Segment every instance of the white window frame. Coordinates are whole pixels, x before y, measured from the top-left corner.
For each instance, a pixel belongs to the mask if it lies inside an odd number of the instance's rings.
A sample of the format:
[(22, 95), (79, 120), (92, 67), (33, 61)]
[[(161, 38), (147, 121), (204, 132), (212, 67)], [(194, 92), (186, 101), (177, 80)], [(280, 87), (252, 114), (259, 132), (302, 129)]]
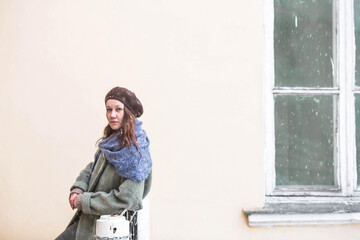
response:
[[(264, 143), (265, 185), (265, 207), (261, 209), (249, 209), (244, 211), (248, 216), (249, 226), (290, 225), (360, 223), (360, 207), (345, 207), (360, 205), (360, 190), (357, 186), (356, 152), (355, 133), (355, 114), (354, 93), (360, 93), (360, 88), (355, 88), (355, 42), (354, 27), (353, 0), (333, 0), (334, 48), (334, 79), (338, 87), (319, 90), (307, 88), (288, 88), (274, 89), (274, 0), (264, 0), (264, 101), (264, 119), (265, 139)], [(291, 189), (286, 187), (276, 188), (275, 163), (274, 94), (297, 93), (338, 94), (338, 120), (336, 118), (338, 129), (334, 131), (339, 133), (336, 139), (338, 148), (337, 155), (338, 161), (335, 165), (337, 187), (333, 188), (320, 187)], [(325, 206), (324, 208), (318, 206)]]

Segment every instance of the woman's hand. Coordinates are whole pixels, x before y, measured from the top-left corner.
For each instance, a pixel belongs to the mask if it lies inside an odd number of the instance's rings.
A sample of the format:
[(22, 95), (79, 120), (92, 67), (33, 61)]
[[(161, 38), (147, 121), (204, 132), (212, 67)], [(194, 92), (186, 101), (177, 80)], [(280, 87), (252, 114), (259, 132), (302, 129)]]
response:
[[(80, 211), (79, 206), (80, 205), (82, 204), (78, 202), (82, 201), (81, 200), (81, 196), (84, 191), (82, 189), (78, 188), (75, 188), (71, 190), (69, 197), (69, 201), (70, 205), (73, 210), (76, 208), (78, 208)], [(80, 200), (79, 198), (80, 195)]]
[(73, 210), (76, 208), (76, 201), (78, 197), (79, 194), (77, 193), (72, 193), (70, 196), (69, 201), (70, 205)]

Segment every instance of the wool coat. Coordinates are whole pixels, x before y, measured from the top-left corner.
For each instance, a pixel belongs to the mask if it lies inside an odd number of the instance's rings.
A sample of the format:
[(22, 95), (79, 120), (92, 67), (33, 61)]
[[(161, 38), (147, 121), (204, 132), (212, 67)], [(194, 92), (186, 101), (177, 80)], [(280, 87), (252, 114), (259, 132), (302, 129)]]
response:
[(95, 239), (96, 221), (102, 215), (106, 215), (120, 213), (125, 209), (132, 210), (138, 210), (142, 209), (142, 200), (148, 193), (150, 191), (152, 176), (151, 172), (144, 181), (135, 181), (118, 175), (115, 171), (113, 165), (106, 160), (104, 154), (101, 152), (92, 173), (90, 179), (88, 179), (92, 168), (93, 163), (89, 163), (80, 173), (70, 190), (78, 187), (84, 191), (81, 202), (82, 206), (82, 210), (76, 212), (69, 225), (69, 226), (76, 221), (79, 221), (76, 233), (76, 240)]

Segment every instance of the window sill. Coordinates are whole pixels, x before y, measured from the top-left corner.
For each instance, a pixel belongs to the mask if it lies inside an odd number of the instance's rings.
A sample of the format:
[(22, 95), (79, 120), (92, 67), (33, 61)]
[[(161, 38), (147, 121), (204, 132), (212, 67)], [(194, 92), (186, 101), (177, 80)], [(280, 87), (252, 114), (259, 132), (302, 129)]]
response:
[(294, 226), (317, 225), (349, 224), (356, 224), (360, 223), (360, 208), (359, 203), (303, 203), (299, 204), (283, 203), (276, 203), (274, 204), (267, 204), (263, 209), (245, 209), (244, 212), (248, 217), (248, 225), (252, 227), (284, 226)]

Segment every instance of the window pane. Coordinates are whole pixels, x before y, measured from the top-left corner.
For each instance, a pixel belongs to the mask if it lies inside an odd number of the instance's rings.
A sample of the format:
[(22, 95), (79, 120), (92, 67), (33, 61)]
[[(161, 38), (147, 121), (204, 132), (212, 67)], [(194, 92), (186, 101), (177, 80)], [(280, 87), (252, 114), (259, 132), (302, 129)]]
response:
[(275, 66), (275, 86), (280, 87), (333, 87), (333, 64), (333, 27), (332, 0), (274, 0), (274, 44)]
[(357, 185), (360, 185), (360, 96), (359, 94), (355, 94), (355, 112), (356, 130), (356, 145), (357, 171)]
[(355, 35), (356, 53), (356, 58), (355, 77), (355, 82), (356, 86), (360, 86), (360, 1), (356, 0), (355, 2), (354, 0), (354, 17), (355, 31)]
[(334, 185), (334, 161), (336, 154), (334, 153), (335, 145), (334, 129), (335, 129), (334, 117), (336, 114), (336, 107), (337, 97), (326, 95), (275, 95), (275, 142), (276, 152), (275, 156), (276, 168), (276, 185)]

